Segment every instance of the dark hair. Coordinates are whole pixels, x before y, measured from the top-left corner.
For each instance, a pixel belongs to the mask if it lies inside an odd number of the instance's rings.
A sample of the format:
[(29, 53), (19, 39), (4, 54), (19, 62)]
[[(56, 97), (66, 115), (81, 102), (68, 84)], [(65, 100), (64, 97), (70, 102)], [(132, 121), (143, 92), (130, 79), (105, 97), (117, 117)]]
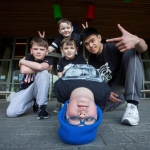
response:
[(34, 37), (31, 41), (30, 46), (31, 44), (31, 48), (34, 44), (38, 44), (36, 45), (41, 46), (47, 49), (48, 49), (49, 43), (48, 45), (48, 41), (44, 38), (38, 37)]
[(63, 46), (66, 42), (66, 45), (73, 45), (74, 44), (76, 48), (77, 46), (77, 45), (75, 41), (72, 37), (67, 37), (69, 38), (64, 38), (61, 43), (61, 47), (63, 47)]
[(72, 25), (71, 21), (67, 20), (69, 19), (63, 18), (59, 20), (57, 24), (58, 28), (59, 28), (61, 23), (66, 23), (70, 25), (71, 27)]
[(86, 27), (88, 28), (83, 29), (80, 34), (80, 40), (82, 41), (91, 35), (95, 35), (98, 36), (99, 34), (97, 30), (95, 28), (91, 27)]

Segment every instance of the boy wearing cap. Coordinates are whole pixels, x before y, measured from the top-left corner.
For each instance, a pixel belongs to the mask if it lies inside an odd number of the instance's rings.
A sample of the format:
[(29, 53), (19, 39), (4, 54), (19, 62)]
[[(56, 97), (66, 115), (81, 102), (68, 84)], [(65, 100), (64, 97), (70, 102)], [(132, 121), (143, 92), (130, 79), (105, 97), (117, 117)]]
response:
[(61, 78), (56, 81), (54, 85), (54, 92), (59, 102), (64, 103), (66, 103), (65, 104), (61, 110), (60, 110), (58, 118), (60, 125), (58, 132), (60, 139), (64, 142), (70, 144), (85, 144), (91, 142), (95, 139), (98, 127), (100, 124), (102, 120), (102, 114), (101, 109), (104, 110), (108, 101), (110, 96), (110, 91), (111, 93), (109, 86), (102, 79), (99, 73), (95, 68), (90, 65), (86, 64), (76, 64), (78, 65), (73, 65), (69, 68), (66, 71)]

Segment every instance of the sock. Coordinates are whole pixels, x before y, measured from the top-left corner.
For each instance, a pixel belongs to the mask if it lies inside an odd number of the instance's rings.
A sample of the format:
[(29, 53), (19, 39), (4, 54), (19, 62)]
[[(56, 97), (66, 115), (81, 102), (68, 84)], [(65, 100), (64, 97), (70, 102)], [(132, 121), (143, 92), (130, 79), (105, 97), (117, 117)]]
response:
[(127, 103), (130, 103), (136, 105), (134, 106), (138, 106), (138, 102), (133, 100), (127, 100)]

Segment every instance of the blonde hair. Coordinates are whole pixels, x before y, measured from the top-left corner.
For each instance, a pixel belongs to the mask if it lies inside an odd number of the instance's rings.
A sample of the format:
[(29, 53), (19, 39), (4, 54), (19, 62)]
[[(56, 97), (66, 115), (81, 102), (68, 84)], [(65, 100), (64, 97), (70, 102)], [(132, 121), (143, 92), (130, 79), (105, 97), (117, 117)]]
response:
[(71, 26), (72, 26), (72, 22), (65, 18), (61, 19), (60, 19), (57, 24), (58, 28), (59, 28), (61, 23), (66, 23), (70, 25)]

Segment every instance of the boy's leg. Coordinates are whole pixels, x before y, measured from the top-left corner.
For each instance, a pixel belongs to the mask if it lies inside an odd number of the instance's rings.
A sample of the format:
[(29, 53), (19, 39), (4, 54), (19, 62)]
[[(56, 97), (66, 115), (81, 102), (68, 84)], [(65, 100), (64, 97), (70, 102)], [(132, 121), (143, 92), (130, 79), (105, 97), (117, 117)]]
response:
[[(122, 62), (120, 70), (116, 79), (113, 84), (111, 88), (112, 90), (112, 92), (119, 94), (121, 91), (122, 93), (123, 87), (125, 90), (125, 94), (124, 92), (125, 100), (130, 103), (131, 103), (131, 105), (128, 105), (127, 103), (127, 107), (124, 115), (122, 119), (122, 123), (130, 125), (137, 125), (139, 121), (139, 117), (137, 108), (138, 107), (134, 105), (138, 104), (140, 99), (140, 93), (142, 86), (142, 66), (140, 56), (136, 51), (132, 49), (123, 53)], [(117, 105), (115, 102), (114, 106)]]
[(124, 87), (125, 97), (126, 100), (131, 100), (136, 102), (139, 103), (140, 98), (140, 94), (142, 86), (142, 79), (143, 75), (142, 71), (142, 67), (140, 55), (134, 50), (131, 50), (124, 52), (122, 59), (122, 62), (120, 70), (116, 79), (111, 88), (113, 91), (117, 93), (123, 90)]
[(16, 117), (22, 114), (32, 107), (33, 103), (32, 98), (33, 100), (33, 84), (31, 84), (27, 89), (23, 90), (20, 91), (15, 94), (8, 107), (6, 112), (8, 117)]
[(127, 102), (128, 103), (124, 114), (121, 121), (123, 124), (132, 125), (137, 125), (139, 121), (139, 113), (137, 107), (140, 100), (140, 94), (142, 87), (142, 77), (143, 79), (142, 65), (140, 56), (137, 52), (133, 50), (133, 51), (126, 53), (127, 54), (123, 57), (124, 59), (126, 72), (125, 93), (125, 98)]
[(38, 72), (36, 75), (34, 83), (34, 97), (36, 98), (36, 102), (38, 106), (38, 119), (49, 118), (49, 115), (47, 111), (48, 97), (50, 82), (50, 75), (47, 70), (43, 70), (45, 71)]

